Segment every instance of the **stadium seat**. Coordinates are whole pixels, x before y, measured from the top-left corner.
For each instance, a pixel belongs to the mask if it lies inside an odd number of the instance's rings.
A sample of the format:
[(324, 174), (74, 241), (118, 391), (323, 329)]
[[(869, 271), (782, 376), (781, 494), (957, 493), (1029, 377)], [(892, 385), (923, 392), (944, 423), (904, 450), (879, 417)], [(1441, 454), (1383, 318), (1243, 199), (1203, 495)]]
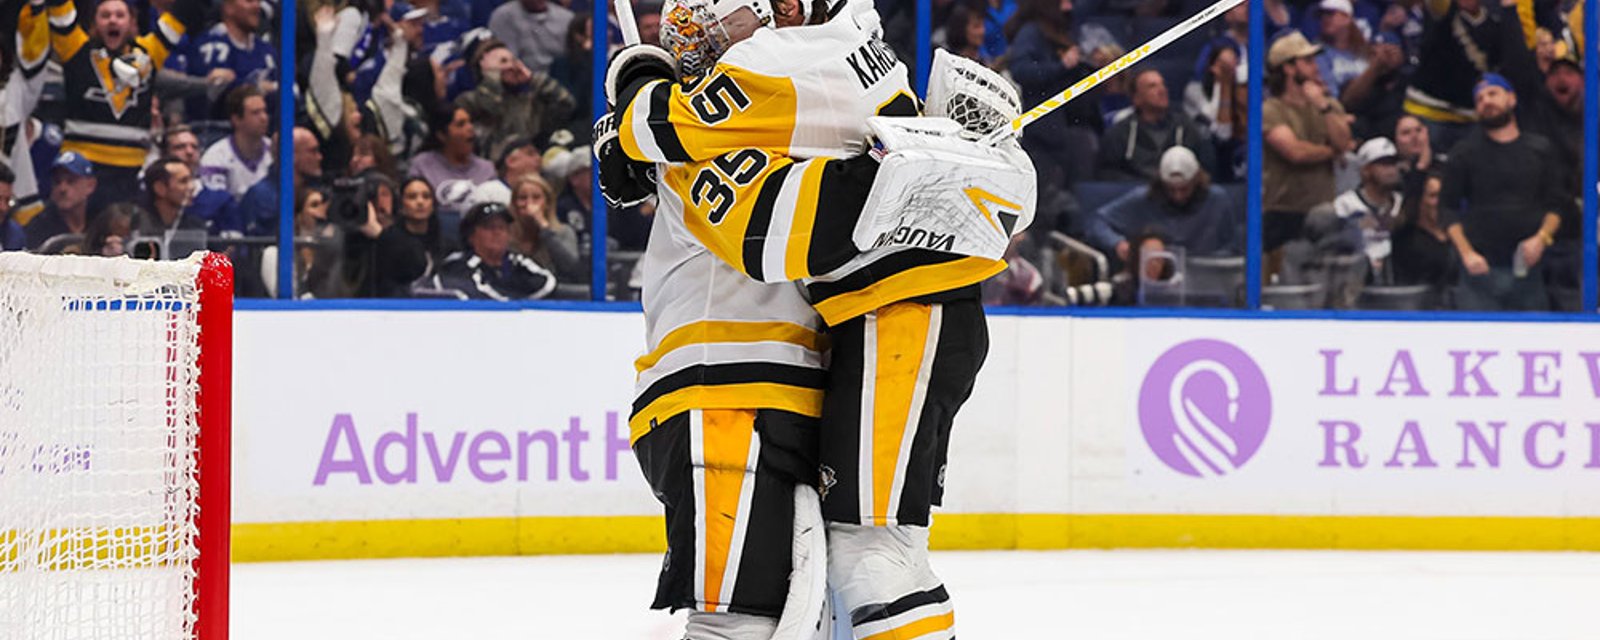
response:
[(1431, 308), (1434, 293), (1428, 285), (1421, 284), (1417, 285), (1387, 286), (1370, 286), (1363, 289), (1359, 299), (1359, 308), (1370, 310), (1419, 311)]
[(1081, 212), (1086, 216), (1096, 215), (1097, 211), (1106, 204), (1141, 185), (1143, 183), (1122, 181), (1109, 182), (1093, 181), (1083, 181), (1074, 186), (1073, 191), (1079, 202)]
[(1317, 283), (1294, 285), (1272, 285), (1263, 287), (1261, 294), (1261, 305), (1263, 309), (1272, 310), (1302, 310), (1319, 309), (1323, 307), (1325, 297), (1325, 290), (1322, 284)]
[(1245, 258), (1241, 256), (1187, 256), (1184, 262), (1185, 305), (1193, 307), (1238, 307), (1242, 305), (1245, 285)]

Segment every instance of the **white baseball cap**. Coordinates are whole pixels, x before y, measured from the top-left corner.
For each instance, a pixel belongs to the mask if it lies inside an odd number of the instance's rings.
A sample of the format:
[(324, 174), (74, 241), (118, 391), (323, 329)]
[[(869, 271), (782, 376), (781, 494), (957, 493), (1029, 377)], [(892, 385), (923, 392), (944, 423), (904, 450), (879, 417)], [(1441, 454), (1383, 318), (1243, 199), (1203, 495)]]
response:
[(1320, 11), (1336, 11), (1344, 13), (1347, 15), (1353, 15), (1353, 6), (1350, 0), (1321, 0), (1318, 6)]
[(1198, 159), (1192, 151), (1182, 146), (1174, 146), (1163, 152), (1159, 162), (1158, 173), (1162, 181), (1175, 184), (1187, 182), (1193, 179), (1200, 170)]
[(1398, 159), (1398, 152), (1396, 146), (1386, 137), (1376, 137), (1368, 140), (1360, 146), (1356, 154), (1362, 166), (1377, 161)]

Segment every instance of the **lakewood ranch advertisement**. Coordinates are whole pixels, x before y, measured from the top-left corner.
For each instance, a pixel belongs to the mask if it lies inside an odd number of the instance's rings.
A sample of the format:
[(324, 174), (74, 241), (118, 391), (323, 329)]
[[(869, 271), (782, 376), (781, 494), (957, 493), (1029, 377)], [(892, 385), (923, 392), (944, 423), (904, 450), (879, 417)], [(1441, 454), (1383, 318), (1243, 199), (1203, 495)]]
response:
[(1150, 490), (1143, 507), (1183, 511), (1421, 515), (1592, 515), (1600, 513), (1600, 344), (1589, 324), (1529, 323), (1525, 324), (1289, 321), (1184, 321), (1132, 321), (1121, 327), (1126, 358), (1126, 458), (1130, 482)]

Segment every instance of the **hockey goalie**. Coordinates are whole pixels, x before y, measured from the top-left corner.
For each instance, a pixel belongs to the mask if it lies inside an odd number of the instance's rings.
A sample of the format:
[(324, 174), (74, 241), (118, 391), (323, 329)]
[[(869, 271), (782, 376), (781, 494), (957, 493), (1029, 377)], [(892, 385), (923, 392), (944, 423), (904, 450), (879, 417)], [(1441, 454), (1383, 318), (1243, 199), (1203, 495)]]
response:
[(990, 146), (977, 141), (1020, 115), (1016, 92), (992, 71), (940, 55), (925, 117), (920, 117), (906, 68), (885, 44), (871, 0), (669, 0), (662, 10), (662, 48), (635, 45), (617, 53), (606, 76), (613, 112), (596, 124), (602, 187), (613, 206), (658, 197), (657, 215), (642, 265), (648, 353), (640, 359), (631, 427), (634, 450), (666, 513), (669, 550), (653, 607), (690, 610), (686, 638), (813, 638), (823, 618), (824, 582), (835, 592), (856, 638), (951, 638), (955, 632), (951, 600), (927, 561), (931, 508), (941, 502), (949, 431), (987, 353), (987, 329), (977, 285), (1006, 266), (1000, 257), (1013, 234), (1024, 230), (1034, 214), (1034, 168), (1013, 140)]

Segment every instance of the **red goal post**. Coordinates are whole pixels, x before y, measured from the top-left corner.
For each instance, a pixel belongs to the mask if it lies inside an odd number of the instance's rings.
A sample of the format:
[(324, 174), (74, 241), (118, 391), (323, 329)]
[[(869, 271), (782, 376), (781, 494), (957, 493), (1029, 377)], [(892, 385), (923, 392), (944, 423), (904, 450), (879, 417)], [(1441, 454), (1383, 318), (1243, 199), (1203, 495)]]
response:
[(228, 630), (231, 423), (232, 267), (221, 253), (196, 254), (183, 261), (157, 262), (110, 258), (0, 253), (0, 637), (33, 640), (116, 638), (163, 640), (225, 640)]

